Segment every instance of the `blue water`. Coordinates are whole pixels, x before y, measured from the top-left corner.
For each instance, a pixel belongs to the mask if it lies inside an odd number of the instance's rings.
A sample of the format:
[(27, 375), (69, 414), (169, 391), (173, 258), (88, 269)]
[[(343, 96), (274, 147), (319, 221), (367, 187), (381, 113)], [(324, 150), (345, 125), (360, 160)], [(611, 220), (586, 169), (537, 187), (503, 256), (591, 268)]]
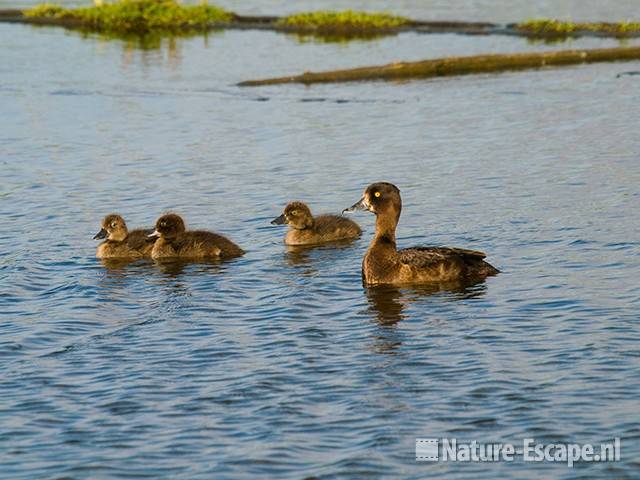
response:
[[(639, 423), (640, 192), (639, 77), (616, 75), (640, 69), (638, 62), (425, 81), (239, 89), (235, 82), (274, 75), (445, 55), (564, 48), (568, 45), (537, 45), (509, 37), (422, 36), (409, 34), (368, 42), (326, 44), (268, 32), (229, 32), (163, 41), (159, 48), (142, 50), (139, 45), (56, 29), (0, 24), (3, 60), (0, 64), (0, 366), (0, 479), (210, 478), (616, 478), (636, 478), (640, 470)], [(352, 217), (363, 225), (363, 239), (340, 247), (288, 252), (282, 242), (285, 231), (269, 224), (290, 199), (306, 200), (315, 212), (337, 212), (357, 201), (368, 182), (390, 180), (402, 190), (404, 208), (398, 233), (400, 246), (436, 244), (482, 249), (503, 273), (462, 292), (362, 288), (359, 265), (373, 232), (373, 218), (366, 213)], [(132, 226), (148, 226), (166, 209), (183, 213), (190, 228), (208, 228), (226, 234), (247, 250), (247, 256), (222, 264), (160, 266), (149, 262), (108, 268), (94, 258), (100, 218), (115, 210)], [(573, 468), (553, 463), (416, 463), (415, 439), (443, 437), (490, 442), (520, 442), (528, 436), (542, 442), (600, 443), (621, 437), (622, 459), (614, 463), (582, 463)], [(588, 39), (572, 41), (574, 47), (614, 46), (617, 41)], [(522, 11), (505, 9), (504, 16), (524, 16)], [(464, 20), (483, 16), (472, 9)]]

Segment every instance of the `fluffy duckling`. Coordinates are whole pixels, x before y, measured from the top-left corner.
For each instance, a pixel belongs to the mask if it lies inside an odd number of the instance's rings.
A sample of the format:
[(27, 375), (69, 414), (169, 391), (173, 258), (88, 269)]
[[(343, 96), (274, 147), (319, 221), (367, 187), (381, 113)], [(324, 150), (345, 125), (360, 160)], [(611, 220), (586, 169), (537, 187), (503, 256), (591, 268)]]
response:
[(361, 229), (354, 221), (340, 216), (330, 215), (320, 215), (316, 217), (313, 216), (308, 206), (302, 202), (296, 201), (288, 204), (285, 208), (283, 214), (271, 221), (271, 224), (278, 225), (288, 224), (291, 228), (287, 233), (285, 237), (285, 245), (309, 245), (358, 238), (361, 233)]
[(360, 201), (344, 211), (368, 210), (376, 215), (376, 230), (375, 235), (363, 260), (362, 269), (363, 284), (368, 285), (393, 284), (409, 284), (475, 282), (500, 272), (482, 259), (487, 256), (482, 252), (458, 248), (440, 247), (416, 247), (399, 250), (396, 247), (396, 229), (401, 212), (401, 199), (399, 189), (393, 184), (381, 182), (368, 185)]
[(147, 237), (152, 229), (137, 229), (129, 232), (124, 219), (119, 215), (115, 214), (111, 214), (104, 217), (101, 223), (101, 230), (94, 236), (94, 240), (101, 239), (107, 239), (97, 247), (96, 257), (101, 259), (110, 258), (149, 258), (154, 244), (154, 240)]
[(187, 231), (183, 220), (178, 214), (165, 214), (158, 219), (155, 226), (155, 230), (149, 237), (158, 237), (150, 254), (153, 259), (175, 258), (192, 259), (203, 259), (207, 258), (224, 259), (240, 256), (244, 254), (243, 250), (230, 240), (218, 234), (206, 231)]

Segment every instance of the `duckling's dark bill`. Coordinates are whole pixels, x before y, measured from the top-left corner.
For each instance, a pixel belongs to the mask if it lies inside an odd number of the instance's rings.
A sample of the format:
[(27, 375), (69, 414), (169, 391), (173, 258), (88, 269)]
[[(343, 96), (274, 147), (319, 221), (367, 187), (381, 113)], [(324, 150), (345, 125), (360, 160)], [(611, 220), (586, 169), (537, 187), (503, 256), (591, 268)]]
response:
[(369, 207), (365, 200), (364, 196), (356, 203), (350, 207), (343, 210), (342, 214), (361, 210), (368, 211)]
[(284, 214), (283, 214), (278, 217), (272, 220), (270, 223), (274, 225), (282, 225), (286, 223), (286, 218)]
[(102, 239), (106, 238), (108, 234), (107, 230), (103, 228), (92, 238), (95, 240)]

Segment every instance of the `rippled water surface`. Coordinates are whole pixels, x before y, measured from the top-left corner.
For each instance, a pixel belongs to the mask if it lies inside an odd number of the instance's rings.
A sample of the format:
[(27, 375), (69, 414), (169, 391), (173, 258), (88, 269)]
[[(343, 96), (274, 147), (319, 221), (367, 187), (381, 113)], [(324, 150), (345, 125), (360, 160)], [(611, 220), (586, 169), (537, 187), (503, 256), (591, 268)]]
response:
[[(483, 478), (638, 478), (640, 377), (638, 312), (640, 308), (639, 79), (619, 73), (640, 70), (640, 62), (411, 82), (239, 89), (234, 83), (256, 77), (446, 55), (559, 48), (506, 37), (424, 36), (409, 34), (368, 42), (325, 44), (269, 32), (229, 32), (162, 41), (158, 48), (141, 49), (139, 42), (110, 41), (59, 29), (0, 24), (3, 60), (0, 64), (0, 219), (0, 478), (57, 478)], [(373, 217), (365, 213), (354, 217), (364, 227), (363, 239), (335, 248), (289, 251), (282, 244), (284, 231), (269, 224), (289, 199), (305, 199), (315, 212), (339, 212), (357, 200), (368, 182), (387, 179), (401, 187), (404, 208), (398, 233), (400, 246), (436, 244), (482, 249), (503, 273), (462, 292), (362, 288), (359, 265), (373, 232)], [(161, 266), (145, 262), (108, 268), (93, 258), (100, 217), (116, 210), (133, 226), (148, 226), (166, 209), (183, 213), (192, 228), (208, 228), (227, 234), (247, 250), (247, 255), (229, 263)], [(517, 442), (528, 436), (543, 442), (601, 442), (622, 437), (622, 460), (616, 463), (580, 464), (574, 469), (551, 463), (460, 464), (415, 462), (416, 437), (455, 437), (461, 440)], [(615, 40), (574, 40), (575, 47), (615, 46)], [(486, 19), (480, 1), (463, 18)], [(501, 18), (525, 16), (528, 11), (512, 7)], [(402, 3), (417, 16), (426, 17), (414, 2)], [(617, 2), (610, 14), (623, 16), (625, 2)], [(445, 16), (461, 18), (454, 2)], [(601, 15), (596, 7), (584, 16)]]

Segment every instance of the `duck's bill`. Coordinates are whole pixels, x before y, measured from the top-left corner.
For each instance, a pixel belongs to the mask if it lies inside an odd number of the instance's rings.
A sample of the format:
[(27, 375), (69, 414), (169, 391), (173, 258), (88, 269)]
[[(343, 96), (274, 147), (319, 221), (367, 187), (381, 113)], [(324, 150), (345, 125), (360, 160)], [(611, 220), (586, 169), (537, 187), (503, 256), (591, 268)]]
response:
[(342, 214), (357, 211), (363, 211), (361, 210), (368, 211), (369, 207), (365, 200), (364, 196), (356, 203), (350, 207), (343, 210)]
[(154, 230), (154, 231), (146, 236), (149, 238), (156, 238), (160, 237), (160, 233), (156, 230)]
[(95, 240), (102, 239), (106, 238), (108, 234), (107, 230), (103, 228), (92, 238)]
[(286, 223), (286, 218), (284, 214), (283, 214), (278, 217), (272, 220), (270, 223), (274, 225), (282, 225)]

